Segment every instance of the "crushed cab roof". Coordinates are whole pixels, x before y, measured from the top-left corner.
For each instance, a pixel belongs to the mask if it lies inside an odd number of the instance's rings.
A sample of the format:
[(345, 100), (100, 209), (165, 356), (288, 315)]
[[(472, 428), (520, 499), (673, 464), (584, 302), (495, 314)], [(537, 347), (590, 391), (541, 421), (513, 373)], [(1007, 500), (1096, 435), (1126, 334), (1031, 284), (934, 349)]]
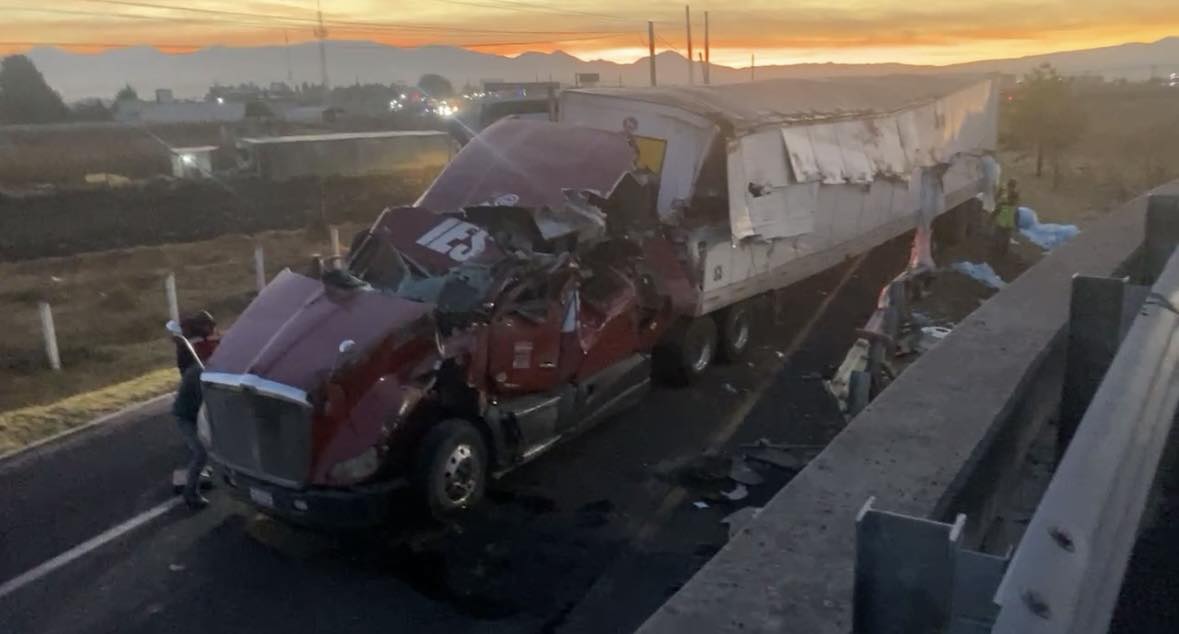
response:
[(568, 203), (567, 192), (591, 192), (607, 198), (623, 176), (634, 167), (635, 151), (623, 134), (585, 127), (534, 120), (504, 119), (492, 125), (470, 141), (455, 157), (415, 205), (443, 213), (478, 206), (502, 206), (559, 209)]
[(614, 88), (572, 89), (568, 93), (642, 101), (677, 108), (712, 119), (725, 121), (737, 129), (749, 129), (769, 125), (811, 122), (893, 112), (948, 95), (986, 79), (979, 75), (890, 75), (888, 76), (811, 79), (772, 79), (741, 83), (703, 86), (675, 86), (644, 88)]

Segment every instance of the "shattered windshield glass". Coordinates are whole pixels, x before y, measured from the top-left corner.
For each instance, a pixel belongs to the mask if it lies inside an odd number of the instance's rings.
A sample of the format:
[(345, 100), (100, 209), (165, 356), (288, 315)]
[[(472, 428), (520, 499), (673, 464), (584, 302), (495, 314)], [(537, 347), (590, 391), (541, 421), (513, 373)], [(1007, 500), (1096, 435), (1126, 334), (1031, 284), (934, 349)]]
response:
[(416, 263), (408, 254), (401, 252), (381, 236), (370, 234), (364, 238), (350, 262), (348, 269), (349, 276), (367, 283), (376, 289), (394, 294), (411, 300), (438, 304), (441, 310), (469, 311), (482, 302), (494, 279), (493, 267), (483, 263), (469, 262), (460, 262), (445, 271), (433, 271)]

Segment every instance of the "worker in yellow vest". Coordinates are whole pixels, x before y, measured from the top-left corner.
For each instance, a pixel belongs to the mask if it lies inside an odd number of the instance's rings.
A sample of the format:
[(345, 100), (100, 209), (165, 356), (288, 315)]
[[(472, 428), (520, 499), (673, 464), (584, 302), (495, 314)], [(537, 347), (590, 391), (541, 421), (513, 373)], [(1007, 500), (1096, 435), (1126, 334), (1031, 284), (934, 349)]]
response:
[(994, 245), (996, 253), (1001, 256), (1005, 256), (1008, 252), (1016, 224), (1019, 204), (1019, 194), (1016, 179), (1009, 179), (1005, 187), (1000, 193), (994, 215), (995, 233), (995, 240)]

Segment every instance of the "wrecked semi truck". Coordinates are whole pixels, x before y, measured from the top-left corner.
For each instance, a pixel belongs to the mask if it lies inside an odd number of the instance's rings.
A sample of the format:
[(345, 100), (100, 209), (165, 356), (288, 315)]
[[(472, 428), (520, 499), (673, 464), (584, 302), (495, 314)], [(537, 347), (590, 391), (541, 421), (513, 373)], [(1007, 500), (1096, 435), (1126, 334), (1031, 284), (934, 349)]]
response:
[(472, 140), (412, 207), (391, 208), (355, 240), (346, 259), (317, 264), (310, 275), (285, 270), (266, 287), (230, 329), (202, 375), (206, 404), (198, 426), (224, 482), (259, 509), (301, 523), (334, 526), (372, 525), (423, 507), (437, 516), (453, 515), (478, 503), (490, 477), (518, 466), (642, 397), (653, 373), (683, 384), (700, 374), (716, 359), (738, 359), (753, 345), (756, 306), (764, 295), (892, 238), (989, 189), (985, 157), (995, 144), (995, 101), (990, 81), (908, 79), (903, 90), (872, 81), (737, 86), (781, 104), (779, 89), (808, 90), (827, 113), (789, 101), (774, 114), (742, 96), (727, 110), (694, 94), (702, 89), (717, 99), (729, 88), (566, 92), (562, 123), (502, 120)]

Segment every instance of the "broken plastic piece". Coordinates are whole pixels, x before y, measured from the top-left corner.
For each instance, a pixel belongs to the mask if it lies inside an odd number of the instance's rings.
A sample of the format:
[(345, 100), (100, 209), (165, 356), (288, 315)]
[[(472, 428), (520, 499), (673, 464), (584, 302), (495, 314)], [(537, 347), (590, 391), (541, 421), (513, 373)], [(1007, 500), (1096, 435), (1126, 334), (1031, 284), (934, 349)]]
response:
[(732, 491), (721, 492), (722, 496), (730, 501), (740, 501), (748, 496), (748, 489), (742, 484), (738, 483)]
[(763, 483), (765, 478), (745, 462), (739, 459), (733, 461), (729, 475), (730, 479), (740, 484), (755, 486)]

